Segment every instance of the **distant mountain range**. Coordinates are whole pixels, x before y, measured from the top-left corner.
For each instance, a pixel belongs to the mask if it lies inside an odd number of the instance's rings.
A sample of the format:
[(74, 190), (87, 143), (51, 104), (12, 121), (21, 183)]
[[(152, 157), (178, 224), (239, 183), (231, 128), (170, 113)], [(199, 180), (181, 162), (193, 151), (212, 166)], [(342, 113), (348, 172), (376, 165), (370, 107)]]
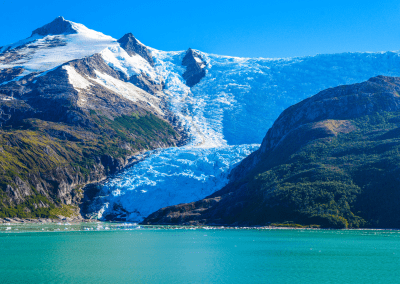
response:
[[(364, 186), (355, 181), (353, 173), (344, 172), (353, 186), (345, 204), (333, 197), (337, 205), (307, 205), (306, 209), (290, 205), (292, 211), (277, 211), (282, 218), (261, 218), (263, 207), (273, 204), (286, 204), (286, 199), (263, 200), (269, 205), (251, 206), (255, 210), (252, 218), (243, 217), (234, 200), (225, 197), (224, 193), (240, 192), (244, 180), (253, 179), (252, 174), (272, 171), (286, 159), (292, 165), (292, 160), (284, 155), (297, 155), (303, 145), (303, 136), (313, 131), (302, 124), (294, 125), (291, 119), (279, 120), (287, 111), (282, 114), (268, 133), (276, 131), (265, 138), (259, 150), (255, 152), (268, 129), (284, 109), (325, 89), (345, 84), (359, 83), (377, 75), (400, 76), (400, 58), (398, 52), (364, 53), (348, 53), (283, 59), (241, 58), (209, 54), (190, 48), (186, 51), (164, 52), (145, 46), (129, 32), (118, 40), (59, 17), (52, 22), (33, 31), (29, 38), (0, 48), (0, 140), (0, 218), (14, 217), (29, 218), (37, 217), (80, 216), (113, 220), (141, 221), (155, 211), (163, 207), (200, 200), (208, 196), (220, 196), (239, 215), (233, 219), (226, 219), (222, 213), (209, 208), (198, 217), (171, 217), (176, 207), (164, 209), (149, 217), (146, 222), (162, 222), (262, 224), (270, 222), (292, 221), (301, 223), (318, 222), (327, 226), (384, 226), (379, 215), (366, 216), (354, 203)], [(331, 117), (335, 139), (363, 131), (362, 127), (343, 113), (343, 117)], [(292, 132), (296, 127), (298, 135), (283, 149), (274, 144), (283, 139), (279, 134)], [(372, 81), (386, 92), (396, 79), (380, 77)], [(382, 112), (380, 106), (370, 112), (361, 114), (369, 117)], [(309, 111), (310, 123), (323, 123)], [(332, 153), (326, 153), (318, 158), (328, 159)], [(283, 183), (283, 176), (277, 175), (277, 183)], [(337, 208), (348, 205), (349, 209), (342, 212)], [(181, 210), (189, 216), (193, 215), (190, 209)], [(226, 208), (222, 200), (218, 208)], [(388, 131), (396, 125), (389, 123)], [(272, 152), (270, 159), (264, 155)], [(304, 183), (311, 182), (304, 176)], [(340, 129), (347, 129), (343, 134)]]

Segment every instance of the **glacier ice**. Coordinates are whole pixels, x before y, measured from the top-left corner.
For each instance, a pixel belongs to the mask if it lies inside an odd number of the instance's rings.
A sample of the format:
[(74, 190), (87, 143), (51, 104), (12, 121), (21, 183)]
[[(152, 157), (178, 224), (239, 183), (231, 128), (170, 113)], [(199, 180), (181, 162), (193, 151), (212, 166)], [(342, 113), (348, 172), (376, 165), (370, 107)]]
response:
[[(203, 112), (205, 121), (213, 121), (214, 125), (219, 124), (218, 131), (230, 145), (252, 143), (260, 143), (271, 125), (284, 109), (327, 88), (348, 84), (359, 83), (377, 75), (400, 76), (400, 61), (399, 52), (357, 53), (328, 54), (295, 58), (279, 59), (247, 58), (241, 58), (213, 55), (199, 52), (207, 62), (207, 75), (192, 89), (193, 97), (202, 99), (208, 104)], [(217, 120), (215, 113), (217, 111), (222, 112)]]
[(72, 84), (75, 89), (79, 91), (79, 89), (85, 89), (91, 86), (92, 85), (88, 80), (83, 77), (78, 73), (76, 71), (73, 67), (69, 66), (63, 66), (63, 69), (67, 71), (68, 75), (69, 83)]
[(113, 204), (117, 204), (127, 212), (126, 221), (139, 221), (153, 212), (168, 205), (190, 202), (204, 198), (227, 184), (227, 175), (233, 166), (259, 147), (258, 143), (253, 145), (241, 145), (212, 148), (198, 148), (188, 147), (161, 149), (147, 153), (143, 161), (108, 180), (102, 187), (102, 197), (98, 198), (97, 203), (100, 218), (108, 214), (116, 214)]
[(129, 77), (133, 75), (139, 75), (143, 73), (158, 83), (161, 83), (160, 78), (149, 63), (149, 62), (137, 54), (130, 56), (122, 47), (116, 46), (112, 46), (105, 49), (100, 53), (102, 57), (110, 67), (116, 70), (120, 71)]

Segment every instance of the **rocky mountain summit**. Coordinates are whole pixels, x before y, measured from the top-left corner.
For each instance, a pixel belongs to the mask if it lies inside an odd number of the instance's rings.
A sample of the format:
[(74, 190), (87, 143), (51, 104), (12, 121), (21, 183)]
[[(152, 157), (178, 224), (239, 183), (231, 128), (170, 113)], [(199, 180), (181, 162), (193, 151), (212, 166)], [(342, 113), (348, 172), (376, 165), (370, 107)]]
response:
[[(131, 33), (126, 34), (120, 39), (118, 41), (123, 49), (131, 56), (139, 55), (149, 63), (153, 68), (155, 64), (151, 54), (151, 51), (144, 45), (133, 36)], [(154, 94), (163, 90), (165, 84), (164, 81), (156, 81), (145, 73), (141, 72), (140, 74), (131, 76), (128, 81), (149, 93)]]
[(182, 65), (186, 67), (186, 69), (182, 76), (186, 81), (186, 85), (190, 87), (192, 87), (198, 83), (199, 83), (202, 78), (206, 75), (206, 70), (205, 68), (207, 64), (206, 63), (202, 58), (200, 54), (190, 48), (186, 51), (186, 53), (182, 61)]
[(66, 21), (62, 16), (58, 17), (50, 23), (45, 25), (44, 26), (33, 31), (31, 36), (37, 35), (44, 36), (51, 35), (70, 34), (74, 34), (79, 32), (75, 29), (70, 21)]
[(362, 83), (332, 88), (323, 91), (290, 107), (283, 112), (268, 131), (260, 148), (245, 159), (231, 172), (232, 182), (219, 191), (200, 201), (164, 208), (150, 215), (143, 224), (201, 224), (264, 225), (281, 223), (306, 225), (313, 224), (325, 227), (369, 227), (396, 228), (400, 227), (398, 200), (400, 200), (400, 152), (400, 78), (379, 76)]
[(154, 66), (155, 64), (150, 51), (149, 49), (134, 37), (132, 33), (127, 33), (120, 39), (117, 41), (120, 43), (121, 47), (125, 49), (127, 53), (131, 56), (137, 54), (144, 58), (144, 59), (148, 61), (151, 66)]

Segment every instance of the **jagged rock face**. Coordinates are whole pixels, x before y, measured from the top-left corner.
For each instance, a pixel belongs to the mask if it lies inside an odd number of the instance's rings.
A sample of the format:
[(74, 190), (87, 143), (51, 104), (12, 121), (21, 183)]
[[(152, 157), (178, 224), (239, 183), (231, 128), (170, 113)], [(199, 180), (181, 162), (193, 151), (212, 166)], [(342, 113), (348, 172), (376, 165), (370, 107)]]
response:
[(11, 96), (0, 95), (0, 126), (4, 126), (16, 124), (22, 120), (27, 118), (34, 117), (37, 111), (29, 105), (23, 100), (19, 100)]
[(22, 203), (25, 199), (27, 197), (33, 194), (32, 190), (27, 183), (23, 181), (18, 177), (16, 177), (14, 181), (16, 186), (17, 187), (13, 188), (9, 185), (7, 185), (5, 193), (10, 197), (13, 202), (17, 204)]
[(231, 182), (221, 190), (200, 201), (163, 208), (146, 218), (143, 224), (196, 224), (264, 225), (274, 222), (293, 221), (299, 224), (320, 224), (327, 227), (366, 226), (396, 228), (400, 226), (400, 219), (396, 217), (398, 211), (400, 158), (397, 153), (400, 143), (399, 133), (400, 101), (400, 78), (378, 76), (359, 84), (331, 88), (286, 109), (275, 122), (266, 135), (260, 148), (244, 160), (231, 172)]
[(24, 70), (25, 69), (21, 68), (15, 67), (17, 68), (7, 68), (0, 70), (0, 84), (4, 82), (10, 81), (16, 77), (20, 75), (21, 75)]
[(36, 34), (37, 35), (45, 36), (48, 35), (71, 34), (77, 33), (77, 32), (73, 27), (71, 23), (72, 22), (67, 21), (62, 17), (57, 17), (55, 20), (50, 23), (45, 25), (42, 27), (37, 29), (32, 32), (32, 36)]
[(132, 76), (129, 78), (129, 82), (149, 93), (154, 94), (158, 93), (162, 91), (164, 87), (164, 82), (159, 83), (155, 82), (149, 77), (145, 74), (141, 74), (141, 75)]
[[(128, 159), (115, 158), (107, 155), (104, 155), (96, 158), (96, 162), (90, 170), (90, 176), (84, 177), (76, 172), (72, 167), (65, 166), (56, 168), (47, 172), (43, 172), (39, 175), (35, 174), (31, 174), (29, 181), (24, 181), (17, 177), (13, 180), (12, 185), (7, 185), (5, 192), (7, 199), (2, 199), (10, 206), (23, 203), (28, 198), (34, 196), (38, 193), (50, 200), (58, 199), (64, 204), (76, 204), (80, 201), (74, 189), (78, 186), (89, 183), (101, 181), (106, 177), (119, 171), (128, 163)], [(48, 155), (53, 157), (51, 148), (49, 147)], [(36, 194), (32, 189), (32, 185), (36, 192)], [(53, 152), (54, 156), (57, 155)]]
[[(139, 55), (147, 61), (150, 65), (154, 67), (155, 65), (151, 52), (148, 48), (141, 43), (130, 33), (123, 35), (123, 37), (117, 41), (125, 51), (131, 56)], [(159, 83), (155, 81), (144, 73), (140, 74), (134, 75), (129, 78), (129, 82), (130, 82), (149, 93), (155, 94), (163, 90), (164, 86), (164, 82)]]
[(201, 55), (196, 52), (190, 48), (189, 48), (184, 57), (182, 61), (182, 66), (186, 66), (186, 70), (182, 76), (186, 81), (186, 85), (190, 87), (192, 87), (198, 83), (199, 83), (202, 78), (206, 75), (206, 69), (205, 71), (206, 63), (202, 58)]
[(123, 49), (124, 48), (129, 55), (132, 56), (136, 54), (140, 55), (142, 57), (150, 63), (150, 65), (154, 66), (154, 63), (150, 50), (136, 39), (132, 34), (133, 33), (128, 33), (118, 40), (118, 41)]

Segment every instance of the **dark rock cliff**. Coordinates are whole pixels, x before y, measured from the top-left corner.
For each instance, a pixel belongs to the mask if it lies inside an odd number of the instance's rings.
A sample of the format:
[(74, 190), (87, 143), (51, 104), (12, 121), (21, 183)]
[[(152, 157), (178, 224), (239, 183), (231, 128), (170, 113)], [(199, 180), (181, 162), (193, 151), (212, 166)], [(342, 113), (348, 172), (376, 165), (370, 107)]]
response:
[(140, 74), (142, 75), (131, 76), (128, 81), (133, 84), (147, 92), (152, 93), (150, 94), (155, 94), (162, 91), (164, 88), (165, 84), (164, 82), (158, 83), (153, 80), (145, 74)]
[(186, 53), (182, 61), (182, 65), (186, 67), (186, 71), (182, 74), (183, 77), (186, 81), (186, 85), (190, 87), (192, 87), (198, 83), (199, 83), (202, 78), (206, 75), (206, 63), (201, 56), (201, 55), (196, 52), (190, 48), (189, 48)]
[[(123, 49), (131, 56), (138, 55), (145, 59), (150, 65), (154, 67), (155, 65), (151, 52), (148, 48), (141, 43), (130, 33), (126, 34), (120, 39), (118, 41)], [(147, 92), (154, 94), (163, 90), (164, 88), (164, 82), (158, 83), (153, 80), (145, 74), (138, 74), (140, 75), (135, 75), (128, 78), (128, 81), (142, 89)]]
[(131, 56), (137, 54), (149, 62), (151, 66), (154, 66), (154, 61), (150, 50), (136, 39), (133, 35), (132, 33), (128, 33), (118, 40), (118, 41), (123, 49)]

